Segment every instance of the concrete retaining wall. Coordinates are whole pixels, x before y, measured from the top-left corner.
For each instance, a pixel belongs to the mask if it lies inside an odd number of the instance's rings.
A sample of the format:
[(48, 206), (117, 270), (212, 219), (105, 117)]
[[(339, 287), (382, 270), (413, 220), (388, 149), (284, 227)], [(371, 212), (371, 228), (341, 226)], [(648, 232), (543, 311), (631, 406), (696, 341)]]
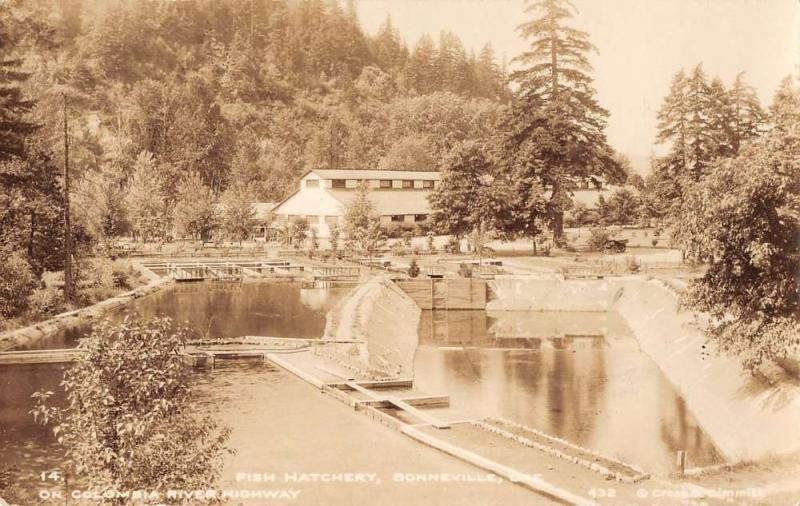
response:
[(790, 381), (785, 381), (775, 386), (766, 385), (743, 369), (736, 358), (703, 355), (701, 347), (705, 342), (704, 333), (693, 325), (694, 313), (679, 310), (676, 293), (658, 281), (633, 277), (601, 280), (565, 280), (559, 276), (499, 276), (489, 287), (496, 298), (488, 304), (487, 309), (550, 311), (616, 311), (623, 317), (634, 332), (642, 348), (657, 364), (683, 397), (699, 423), (710, 436), (727, 459), (733, 462), (764, 457), (774, 454), (800, 451), (800, 386)]
[(487, 304), (487, 310), (540, 311), (609, 311), (614, 301), (614, 297), (627, 280), (618, 278), (600, 280), (594, 279), (574, 279), (566, 280), (559, 274), (543, 274), (532, 276), (497, 275), (495, 280), (489, 282), (490, 300)]
[(320, 353), (326, 353), (345, 363), (366, 369), (378, 375), (392, 377), (403, 376), (411, 377), (413, 369), (413, 361), (418, 339), (417, 330), (421, 311), (414, 301), (392, 282), (381, 277), (376, 277), (356, 288), (328, 314), (328, 320), (323, 338), (340, 341), (361, 341), (361, 343), (328, 345), (318, 348)]
[(26, 327), (6, 332), (0, 334), (0, 352), (19, 346), (28, 345), (54, 334), (62, 330), (102, 316), (107, 312), (125, 305), (134, 300), (155, 292), (172, 283), (173, 279), (164, 277), (156, 279), (148, 284), (84, 308), (60, 314), (42, 322)]

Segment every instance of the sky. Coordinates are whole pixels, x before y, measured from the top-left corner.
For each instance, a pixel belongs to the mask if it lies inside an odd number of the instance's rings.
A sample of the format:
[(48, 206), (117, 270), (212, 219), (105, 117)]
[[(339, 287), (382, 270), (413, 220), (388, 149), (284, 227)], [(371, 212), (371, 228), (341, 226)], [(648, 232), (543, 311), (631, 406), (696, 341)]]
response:
[[(745, 71), (745, 80), (755, 87), (763, 104), (768, 105), (781, 80), (790, 73), (797, 76), (800, 71), (800, 0), (572, 0), (579, 11), (570, 25), (588, 32), (599, 53), (591, 56), (599, 102), (611, 112), (606, 133), (611, 146), (630, 157), (640, 171), (652, 152), (662, 154), (667, 147), (655, 145), (656, 114), (673, 75), (680, 69), (689, 69), (701, 61), (707, 74), (721, 78), (729, 86), (739, 72)], [(527, 19), (523, 0), (356, 0), (360, 20), (368, 33), (374, 34), (388, 14), (408, 45), (412, 47), (424, 32), (436, 37), (441, 29), (457, 33), (468, 50), (478, 51), (486, 41), (492, 44), (499, 59), (506, 57), (509, 61), (527, 47), (514, 28)]]

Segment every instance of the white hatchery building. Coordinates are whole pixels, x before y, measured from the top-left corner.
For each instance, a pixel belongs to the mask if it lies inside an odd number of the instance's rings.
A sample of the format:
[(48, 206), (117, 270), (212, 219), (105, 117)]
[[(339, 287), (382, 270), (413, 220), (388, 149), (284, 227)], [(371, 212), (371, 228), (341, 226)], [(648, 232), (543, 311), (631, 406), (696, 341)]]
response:
[(371, 188), (370, 197), (384, 225), (393, 222), (417, 223), (425, 221), (432, 212), (427, 197), (439, 185), (440, 173), (432, 171), (349, 170), (339, 169), (316, 169), (307, 171), (301, 178), (298, 190), (278, 204), (272, 211), (278, 225), (283, 225), (304, 216), (311, 226), (315, 228), (319, 237), (329, 237), (329, 226), (335, 223), (341, 226), (346, 205), (354, 198), (358, 184), (364, 180)]

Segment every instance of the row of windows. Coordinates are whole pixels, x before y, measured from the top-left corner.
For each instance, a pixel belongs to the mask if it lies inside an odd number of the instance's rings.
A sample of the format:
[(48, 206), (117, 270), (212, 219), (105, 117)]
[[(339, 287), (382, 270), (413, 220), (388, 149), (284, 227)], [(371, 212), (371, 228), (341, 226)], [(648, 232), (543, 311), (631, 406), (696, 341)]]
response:
[[(414, 222), (418, 223), (426, 221), (429, 215), (423, 214), (414, 215)], [(405, 215), (391, 215), (391, 222), (405, 222)]]
[[(347, 180), (341, 179), (333, 179), (331, 184), (332, 188), (347, 188)], [(379, 180), (378, 187), (383, 189), (392, 188), (393, 186), (393, 180)], [(306, 182), (306, 188), (318, 188), (320, 185), (320, 180), (314, 179), (308, 179)], [(414, 180), (402, 180), (401, 188), (410, 189), (415, 187)], [(430, 180), (422, 180), (422, 188), (429, 189), (434, 188), (434, 181)]]
[[(289, 215), (287, 216), (279, 216), (279, 221), (284, 223), (288, 220), (290, 222), (305, 218), (308, 223), (313, 226), (320, 223), (320, 215)], [(324, 216), (324, 223), (329, 226), (336, 224), (338, 224), (339, 220), (338, 216)], [(416, 214), (413, 221), (417, 223), (427, 221), (428, 215), (426, 214)], [(405, 222), (405, 215), (393, 215), (389, 218), (393, 222)]]

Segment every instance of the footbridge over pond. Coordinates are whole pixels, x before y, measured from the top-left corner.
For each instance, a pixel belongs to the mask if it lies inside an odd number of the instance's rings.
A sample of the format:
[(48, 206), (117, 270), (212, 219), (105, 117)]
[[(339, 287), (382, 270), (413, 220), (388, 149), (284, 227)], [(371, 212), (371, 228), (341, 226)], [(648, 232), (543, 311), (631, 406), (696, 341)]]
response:
[(303, 272), (305, 267), (287, 260), (271, 259), (257, 259), (253, 260), (210, 260), (188, 261), (145, 262), (140, 265), (159, 277), (170, 277), (179, 282), (201, 281), (206, 280), (236, 281), (246, 277), (255, 278), (281, 273)]

